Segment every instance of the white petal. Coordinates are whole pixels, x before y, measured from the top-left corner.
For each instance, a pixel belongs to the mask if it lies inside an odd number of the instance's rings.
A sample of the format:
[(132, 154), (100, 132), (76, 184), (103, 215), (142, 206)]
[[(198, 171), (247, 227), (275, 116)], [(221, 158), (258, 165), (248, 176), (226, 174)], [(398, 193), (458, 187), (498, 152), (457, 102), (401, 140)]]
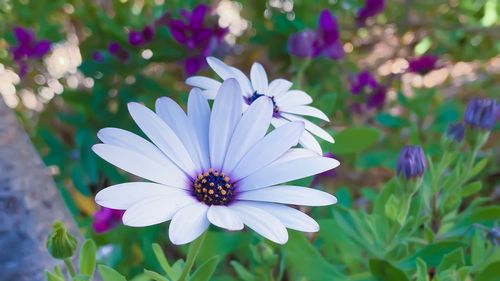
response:
[(142, 154), (137, 153), (137, 152), (113, 145), (103, 144), (97, 144), (92, 147), (94, 152), (106, 161), (134, 175), (159, 183), (180, 188), (186, 189), (188, 180), (185, 174), (181, 172), (172, 164), (169, 166), (161, 165), (156, 162), (151, 160)]
[(207, 77), (199, 76), (194, 76), (186, 79), (185, 83), (190, 86), (197, 87), (204, 90), (218, 90), (221, 84), (219, 81)]
[(283, 244), (287, 242), (288, 238), (288, 234), (284, 225), (275, 217), (271, 214), (259, 208), (256, 208), (252, 203), (248, 202), (236, 202), (228, 207), (236, 211), (241, 218), (245, 225), (246, 225), (261, 235), (270, 240), (279, 244)]
[(144, 133), (148, 136), (155, 145), (160, 149), (177, 165), (188, 174), (192, 175), (196, 173), (196, 168), (185, 147), (179, 138), (174, 132), (161, 118), (148, 108), (138, 103), (129, 103), (128, 106), (131, 116)]
[(241, 118), (242, 111), (241, 109), (242, 101), (241, 90), (238, 82), (234, 79), (226, 79), (220, 88), (214, 103), (210, 120), (209, 139), (210, 157), (211, 163), (213, 168), (218, 169), (222, 168), (224, 160), (231, 138), (238, 123)]
[(305, 123), (305, 129), (311, 133), (331, 143), (334, 143), (334, 140), (332, 136), (325, 130), (310, 121), (303, 118), (294, 114), (282, 113), (281, 115), (291, 121), (301, 121)]
[(275, 100), (279, 108), (282, 107), (297, 105), (306, 105), (312, 103), (312, 99), (308, 94), (303, 91), (297, 90), (292, 90), (287, 92), (281, 96), (276, 98)]
[(214, 57), (207, 57), (207, 62), (209, 65), (217, 74), (219, 76), (224, 80), (231, 78), (234, 76), (233, 72), (230, 67), (220, 60)]
[(315, 152), (316, 153), (321, 156), (323, 153), (322, 149), (319, 143), (313, 135), (306, 130), (305, 130), (302, 135), (299, 141), (299, 142), (303, 147)]
[(206, 99), (212, 100), (215, 99), (215, 98), (217, 94), (217, 90), (206, 90), (202, 91), (202, 92)]
[(248, 78), (243, 72), (236, 68), (232, 67), (231, 68), (232, 72), (233, 70), (234, 79), (235, 77), (238, 81), (243, 92), (243, 95), (248, 97), (252, 95), (254, 91), (251, 84), (250, 80)]
[(310, 106), (306, 106), (299, 105), (299, 106), (280, 107), (280, 111), (287, 113), (293, 113), (291, 114), (310, 116), (318, 118), (324, 120), (328, 122), (330, 121), (328, 117), (320, 110), (316, 108)]
[(280, 185), (282, 186), (273, 186), (250, 191), (242, 192), (238, 194), (238, 200), (245, 200), (269, 202), (298, 205), (307, 206), (325, 206), (334, 204), (338, 201), (333, 195), (316, 189), (296, 186)]
[(133, 227), (143, 227), (158, 224), (170, 220), (178, 210), (191, 203), (192, 204), (194, 199), (185, 194), (183, 195), (167, 196), (161, 195), (163, 196), (152, 197), (139, 201), (126, 210), (122, 219), (124, 224)]
[(292, 86), (293, 85), (290, 81), (283, 79), (276, 79), (272, 81), (271, 81), (269, 85), (268, 91), (268, 95), (277, 98), (281, 96), (287, 92)]
[[(116, 128), (105, 128), (100, 130), (97, 134), (98, 137), (103, 143), (121, 147), (127, 149), (132, 150), (149, 158), (163, 165), (175, 166), (165, 154), (154, 145), (148, 141), (141, 137), (128, 131)], [(164, 162), (168, 162), (167, 164)], [(181, 171), (177, 169), (179, 172)]]
[(212, 205), (209, 209), (207, 215), (209, 221), (213, 224), (219, 227), (224, 228), (231, 231), (240, 230), (244, 227), (243, 223), (241, 219), (236, 212), (232, 210), (225, 206), (220, 206)]
[(241, 160), (230, 175), (236, 180), (240, 180), (268, 165), (288, 151), (291, 147), (296, 145), (304, 129), (303, 123), (299, 122), (291, 122), (272, 131), (267, 135), (256, 143)]
[(235, 130), (227, 151), (223, 169), (225, 172), (230, 174), (234, 168), (255, 143), (264, 137), (269, 127), (272, 118), (273, 110), (272, 101), (266, 97), (261, 97), (252, 103), (240, 120)]
[(169, 231), (169, 237), (172, 242), (177, 245), (185, 244), (190, 242), (194, 240), (198, 237), (207, 229), (210, 224), (207, 217), (208, 206), (199, 202), (187, 205), (178, 211), (174, 216), (170, 224)]
[(204, 168), (200, 165), (199, 153), (200, 149), (194, 132), (184, 111), (175, 101), (167, 97), (163, 97), (156, 100), (156, 113), (174, 132), (179, 138), (187, 150), (198, 172)]
[(317, 153), (308, 149), (300, 148), (291, 148), (291, 149), (281, 156), (275, 161), (274, 160), (273, 164), (276, 164), (302, 158), (313, 157), (317, 157), (318, 155)]
[(256, 207), (270, 213), (282, 222), (285, 227), (296, 230), (306, 232), (315, 232), (319, 231), (319, 225), (314, 219), (298, 210), (284, 205), (278, 204), (259, 202), (253, 202), (252, 204)]
[(270, 186), (318, 174), (336, 167), (340, 164), (337, 160), (324, 157), (311, 157), (309, 158), (302, 158), (276, 164), (272, 164), (263, 168), (238, 182), (236, 187), (241, 191), (247, 191)]
[(267, 75), (262, 65), (258, 63), (254, 63), (252, 66), (251, 71), (251, 80), (252, 86), (254, 90), (261, 94), (267, 95), (268, 91), (268, 80)]
[(210, 169), (209, 148), (209, 143), (208, 138), (210, 114), (210, 108), (207, 100), (201, 93), (199, 89), (192, 89), (189, 95), (187, 107), (188, 117), (190, 125), (193, 131), (195, 136), (194, 140), (197, 144), (198, 152), (198, 157), (204, 170)]
[(144, 182), (130, 182), (128, 183), (118, 184), (106, 188), (98, 192), (95, 198), (96, 203), (104, 207), (121, 210), (128, 209), (134, 204), (147, 198), (161, 196), (167, 196), (188, 195), (187, 191), (177, 188), (154, 183)]

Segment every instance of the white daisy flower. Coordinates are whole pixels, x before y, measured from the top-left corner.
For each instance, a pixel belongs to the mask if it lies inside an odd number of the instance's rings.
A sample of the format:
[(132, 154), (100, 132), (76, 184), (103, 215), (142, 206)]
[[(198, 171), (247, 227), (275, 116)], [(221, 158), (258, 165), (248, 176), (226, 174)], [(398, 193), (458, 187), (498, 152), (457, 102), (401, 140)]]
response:
[(138, 103), (129, 103), (129, 110), (132, 117), (151, 142), (127, 131), (115, 128), (106, 128), (99, 131), (98, 136), (103, 143), (94, 145), (92, 150), (103, 159), (128, 172), (152, 182), (132, 182), (115, 185), (100, 191), (95, 199), (98, 204), (105, 207), (124, 210), (123, 223), (130, 226), (139, 227), (157, 224), (170, 220), (169, 237), (174, 244), (184, 244), (193, 241), (212, 224), (228, 230), (240, 230), (246, 225), (268, 239), (281, 244), (285, 243), (288, 238), (286, 227), (307, 232), (319, 231), (319, 226), (310, 216), (283, 204), (314, 206), (322, 206), (336, 203), (336, 198), (330, 194), (310, 188), (281, 184), (287, 182), (317, 174), (337, 167), (340, 163), (334, 159), (322, 157), (306, 149), (292, 147), (296, 145), (304, 129), (303, 122), (290, 122), (266, 134), (272, 118), (272, 101), (265, 97), (251, 104), (242, 116), (241, 90), (236, 79), (228, 79), (221, 86), (211, 109), (208, 102), (199, 89), (193, 89), (189, 96), (186, 115), (179, 105), (166, 96), (156, 101), (156, 113)]
[[(320, 145), (313, 135), (334, 144), (333, 136), (320, 127), (302, 116), (309, 116), (318, 118), (329, 122), (329, 118), (324, 113), (318, 109), (308, 105), (312, 103), (312, 99), (306, 92), (299, 90), (289, 90), (292, 86), (292, 82), (284, 79), (275, 79), (269, 83), (267, 75), (262, 65), (258, 63), (253, 63), (250, 74), (250, 79), (242, 72), (238, 69), (227, 65), (219, 59), (212, 57), (208, 57), (207, 61), (211, 68), (224, 80), (231, 78), (237, 79), (242, 89), (244, 98), (243, 101), (245, 109), (260, 97), (265, 96), (270, 97), (274, 108), (273, 118), (271, 124), (276, 128), (290, 122), (297, 121), (302, 121), (305, 125), (305, 130), (299, 141), (302, 146), (322, 155), (322, 150)], [(193, 76), (186, 80), (186, 84), (202, 89), (206, 97), (210, 99), (214, 98), (221, 84), (219, 81), (209, 78), (201, 76)]]

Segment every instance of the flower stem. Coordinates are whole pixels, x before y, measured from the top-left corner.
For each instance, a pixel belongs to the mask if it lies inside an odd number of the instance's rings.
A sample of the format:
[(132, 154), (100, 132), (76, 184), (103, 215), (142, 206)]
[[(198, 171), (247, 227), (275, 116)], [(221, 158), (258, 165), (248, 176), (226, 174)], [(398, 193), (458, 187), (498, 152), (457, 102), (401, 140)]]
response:
[(64, 259), (64, 262), (68, 270), (70, 275), (72, 278), (76, 276), (76, 273), (72, 263), (70, 259), (69, 258), (65, 258), (67, 259)]
[(202, 246), (207, 232), (205, 231), (199, 238), (192, 243), (188, 251), (188, 255), (186, 261), (186, 263), (184, 267), (180, 277), (179, 277), (178, 281), (183, 281), (187, 280), (187, 278), (192, 268), (197, 257)]

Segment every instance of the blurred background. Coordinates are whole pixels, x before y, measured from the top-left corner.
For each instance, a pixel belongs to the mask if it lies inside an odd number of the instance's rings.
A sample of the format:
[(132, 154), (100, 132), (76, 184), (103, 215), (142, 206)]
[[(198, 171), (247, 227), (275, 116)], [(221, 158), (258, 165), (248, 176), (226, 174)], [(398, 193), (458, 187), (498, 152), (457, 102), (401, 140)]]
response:
[[(119, 127), (139, 133), (128, 114), (126, 104), (131, 101), (139, 101), (151, 107), (157, 97), (168, 96), (185, 106), (189, 89), (183, 81), (192, 74), (216, 77), (205, 61), (206, 56), (215, 56), (249, 74), (251, 64), (256, 61), (263, 64), (270, 79), (283, 78), (294, 82), (293, 89), (302, 89), (314, 98), (313, 104), (330, 117), (331, 123), (313, 121), (333, 134), (336, 144), (322, 143), (323, 152), (342, 161), (339, 169), (300, 183), (328, 190), (339, 198), (340, 205), (349, 209), (370, 211), (383, 185), (394, 176), (398, 153), (404, 144), (420, 144), (430, 158), (442, 154), (441, 138), (449, 124), (461, 120), (467, 102), (473, 98), (500, 98), (500, 3), (496, 0), (437, 0), (429, 1), (396, 0), (378, 1), (348, 0), (308, 1), (302, 0), (175, 1), (163, 0), (112, 0), (68, 1), (0, 0), (0, 95), (21, 121), (55, 181), (58, 189), (84, 236), (94, 238), (99, 246), (99, 259), (130, 277), (141, 272), (143, 267), (158, 268), (149, 245), (159, 241), (171, 257), (180, 257), (185, 249), (173, 247), (167, 239), (165, 224), (139, 229), (121, 226), (121, 212), (100, 209), (93, 200), (95, 193), (107, 186), (127, 181), (131, 176), (99, 159), (89, 148), (97, 142), (96, 133), (102, 127)], [(351, 274), (363, 273), (368, 265), (361, 261), (364, 252), (340, 247), (336, 244), (350, 237), (341, 233), (329, 207), (312, 211), (313, 217), (327, 221), (318, 237), (308, 236), (315, 248), (313, 256), (320, 253), (326, 269)], [(491, 160), (481, 174), (483, 187), (476, 197), (489, 198), (488, 206), (498, 205), (500, 197), (500, 130), (497, 124), (484, 148)], [(249, 264), (248, 242), (257, 239), (252, 233), (231, 234), (215, 231), (209, 233), (209, 246), (200, 255), (218, 253), (228, 260), (237, 260), (242, 264)], [(287, 270), (316, 281), (314, 271), (292, 257)], [(292, 237), (287, 253), (308, 253), (313, 248), (303, 248), (302, 237)], [(237, 267), (228, 264), (217, 278), (230, 280)], [(326, 28), (318, 21), (325, 9), (335, 21)], [(315, 42), (327, 31), (333, 34), (318, 47)]]

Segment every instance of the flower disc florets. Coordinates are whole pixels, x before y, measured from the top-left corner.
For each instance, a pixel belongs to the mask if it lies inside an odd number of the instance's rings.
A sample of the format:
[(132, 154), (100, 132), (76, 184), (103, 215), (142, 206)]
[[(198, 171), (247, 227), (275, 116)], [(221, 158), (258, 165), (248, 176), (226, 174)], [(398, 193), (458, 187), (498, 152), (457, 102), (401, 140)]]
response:
[(225, 205), (229, 204), (232, 200), (234, 195), (234, 184), (230, 182), (230, 178), (222, 172), (210, 168), (209, 171), (204, 172), (199, 174), (193, 183), (193, 194), (199, 201), (204, 203), (208, 205)]

